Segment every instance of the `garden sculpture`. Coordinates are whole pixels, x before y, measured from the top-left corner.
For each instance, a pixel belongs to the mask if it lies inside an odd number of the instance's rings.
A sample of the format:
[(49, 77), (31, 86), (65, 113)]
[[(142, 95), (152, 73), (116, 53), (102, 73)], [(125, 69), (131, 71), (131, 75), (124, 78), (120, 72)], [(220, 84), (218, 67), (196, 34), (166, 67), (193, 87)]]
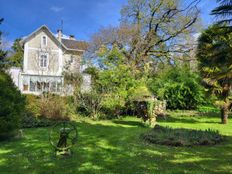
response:
[(51, 144), (54, 148), (56, 152), (56, 155), (70, 155), (71, 153), (71, 148), (77, 141), (77, 131), (76, 127), (73, 123), (64, 121), (62, 122), (60, 122), (54, 125), (50, 132), (49, 139), (49, 140)]

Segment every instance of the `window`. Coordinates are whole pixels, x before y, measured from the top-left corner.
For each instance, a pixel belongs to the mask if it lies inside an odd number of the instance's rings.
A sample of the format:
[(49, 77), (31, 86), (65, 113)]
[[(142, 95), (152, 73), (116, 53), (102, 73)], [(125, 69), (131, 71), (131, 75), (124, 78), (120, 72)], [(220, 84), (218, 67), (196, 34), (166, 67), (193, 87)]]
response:
[(32, 81), (30, 81), (30, 91), (33, 91), (31, 92), (35, 91), (36, 83), (35, 83)]
[(43, 91), (44, 91), (48, 92), (49, 90), (49, 88), (50, 84), (45, 82), (43, 82)]
[(42, 36), (42, 38), (41, 42), (42, 46), (47, 46), (47, 37), (46, 36)]
[(43, 91), (48, 92), (49, 91), (50, 85), (48, 82), (37, 82), (36, 87), (37, 85), (37, 91), (38, 91), (41, 92), (39, 91), (45, 92)]
[(51, 83), (51, 92), (56, 92), (56, 82), (54, 81), (52, 82)]
[(41, 54), (40, 57), (39, 63), (40, 67), (44, 68), (48, 67), (48, 55), (46, 54)]
[(57, 85), (57, 92), (61, 92), (61, 88), (62, 86), (61, 82), (58, 82)]
[(36, 84), (37, 88), (37, 91), (42, 91), (42, 83), (41, 82), (37, 82), (37, 86)]
[(28, 91), (29, 85), (29, 80), (27, 76), (24, 76), (23, 79), (23, 91)]
[(23, 87), (23, 91), (28, 91), (28, 85), (24, 84)]

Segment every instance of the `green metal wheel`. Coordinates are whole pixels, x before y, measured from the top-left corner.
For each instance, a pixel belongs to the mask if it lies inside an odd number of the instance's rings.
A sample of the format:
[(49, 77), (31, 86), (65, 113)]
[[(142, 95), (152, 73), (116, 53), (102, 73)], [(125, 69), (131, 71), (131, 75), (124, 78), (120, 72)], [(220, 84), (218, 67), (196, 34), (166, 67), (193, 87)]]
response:
[(49, 137), (50, 144), (54, 147), (56, 151), (60, 152), (64, 152), (70, 151), (71, 147), (76, 144), (77, 140), (77, 131), (76, 127), (73, 123), (64, 121), (58, 123), (53, 126), (50, 132)]

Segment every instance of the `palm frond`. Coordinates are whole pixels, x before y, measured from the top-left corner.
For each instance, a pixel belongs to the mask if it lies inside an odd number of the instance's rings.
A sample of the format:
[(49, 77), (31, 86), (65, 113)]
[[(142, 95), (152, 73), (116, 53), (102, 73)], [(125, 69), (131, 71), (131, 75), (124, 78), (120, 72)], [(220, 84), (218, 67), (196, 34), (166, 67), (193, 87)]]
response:
[(212, 75), (213, 74), (221, 72), (219, 71), (221, 70), (217, 67), (204, 67), (202, 68), (202, 72), (204, 72), (206, 74)]
[(222, 24), (227, 24), (227, 25), (231, 23), (232, 23), (232, 17), (231, 19), (232, 13), (232, 0), (220, 0), (216, 1), (220, 4), (219, 6), (212, 10), (211, 15), (215, 15), (220, 21), (217, 23), (221, 25)]
[(223, 92), (223, 88), (221, 86), (218, 82), (217, 80), (210, 78), (203, 78), (203, 85), (204, 83), (207, 87), (209, 89), (214, 93), (219, 93), (219, 94)]
[(218, 3), (232, 3), (232, 0), (217, 0)]
[(225, 17), (226, 16), (228, 16), (232, 14), (232, 4), (227, 4), (229, 5), (224, 5), (217, 7), (213, 10), (212, 10), (211, 14), (214, 15), (221, 15)]
[(232, 65), (228, 68), (220, 71), (222, 72), (218, 73), (217, 78), (219, 80), (228, 79), (226, 80), (232, 81)]

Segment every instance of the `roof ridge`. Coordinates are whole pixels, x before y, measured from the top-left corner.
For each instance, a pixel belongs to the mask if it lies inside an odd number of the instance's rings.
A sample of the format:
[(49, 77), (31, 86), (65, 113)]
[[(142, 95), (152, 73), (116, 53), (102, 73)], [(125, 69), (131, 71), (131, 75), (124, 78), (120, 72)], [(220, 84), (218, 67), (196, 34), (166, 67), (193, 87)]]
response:
[(62, 40), (66, 40), (75, 41), (88, 42), (84, 40), (75, 39), (75, 40), (67, 38), (62, 38)]

